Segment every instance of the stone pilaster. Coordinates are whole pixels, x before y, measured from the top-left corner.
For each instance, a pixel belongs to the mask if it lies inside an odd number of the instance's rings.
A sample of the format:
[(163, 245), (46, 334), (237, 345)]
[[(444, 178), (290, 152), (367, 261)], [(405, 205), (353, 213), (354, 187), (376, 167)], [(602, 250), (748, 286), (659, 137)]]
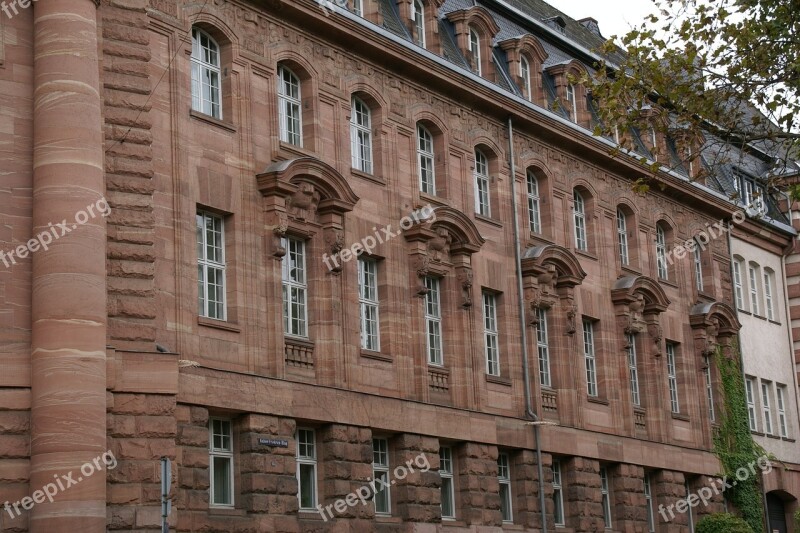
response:
[(571, 527), (578, 531), (604, 531), (604, 524), (601, 494), (600, 467), (598, 461), (579, 457), (575, 457), (567, 461), (562, 461), (562, 477), (564, 489), (566, 527)]
[[(541, 514), (539, 498), (539, 483), (535, 452), (531, 450), (523, 450), (515, 454), (512, 467), (512, 482), (514, 489), (513, 511), (515, 523), (530, 528), (541, 528)], [(552, 481), (551, 457), (543, 454), (543, 471), (545, 479), (545, 494), (547, 505), (546, 513), (550, 530), (554, 528), (552, 501)]]
[(684, 484), (684, 476), (681, 472), (659, 471), (653, 475), (652, 482), (657, 528), (658, 533), (684, 533), (688, 524), (688, 514), (684, 512), (679, 512), (675, 509), (679, 501), (687, 499)]
[(177, 441), (180, 453), (177, 468), (177, 497), (172, 506), (179, 508), (177, 527), (177, 531), (190, 531), (207, 521), (206, 517), (208, 509), (210, 483), (209, 478), (209, 432), (208, 428), (209, 416), (207, 408), (198, 406), (178, 405), (176, 409), (176, 416), (178, 427), (178, 436)]
[(398, 480), (393, 488), (394, 494), (393, 498), (397, 510), (394, 514), (401, 517), (403, 521), (429, 524), (439, 522), (441, 518), (441, 479), (438, 473), (439, 463), (439, 439), (412, 434), (400, 434), (392, 442), (394, 452), (393, 456), (396, 460), (397, 465), (406, 464), (410, 461), (417, 464), (430, 464), (430, 468), (426, 473), (417, 468), (403, 480)]
[(460, 512), (459, 516), (466, 524), (473, 525), (499, 526), (502, 524), (497, 467), (498, 450), (496, 446), (473, 443), (466, 443), (454, 449), (456, 457), (455, 467), (458, 473), (458, 479), (456, 484), (457, 496), (457, 506)]
[(611, 502), (615, 521), (614, 526), (620, 531), (634, 533), (640, 531), (647, 531), (647, 516), (646, 501), (644, 493), (644, 470), (641, 466), (626, 464), (619, 464), (609, 469), (609, 480), (611, 492)]
[[(320, 474), (320, 502), (324, 507), (348, 496), (364, 486), (368, 486), (372, 477), (372, 435), (370, 429), (336, 424), (332, 424), (317, 430), (318, 442), (318, 451)], [(358, 503), (349, 507), (343, 512), (334, 514), (334, 518), (355, 518), (370, 519), (374, 517), (374, 506)], [(363, 533), (370, 532), (372, 527), (365, 523), (363, 528), (358, 529)]]

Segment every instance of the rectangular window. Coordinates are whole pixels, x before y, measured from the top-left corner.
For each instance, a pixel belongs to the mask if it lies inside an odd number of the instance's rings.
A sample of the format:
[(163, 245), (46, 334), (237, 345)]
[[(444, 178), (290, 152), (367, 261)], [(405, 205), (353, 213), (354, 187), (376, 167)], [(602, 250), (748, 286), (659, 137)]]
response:
[(706, 392), (709, 414), (709, 419), (713, 422), (715, 418), (714, 399), (713, 390), (712, 373), (710, 357), (705, 355), (703, 358), (703, 369)]
[(785, 407), (785, 403), (786, 387), (783, 385), (776, 385), (777, 401), (777, 406), (779, 421), (779, 426), (780, 436), (784, 438), (788, 438), (788, 428)]
[(307, 337), (307, 284), (306, 265), (305, 242), (294, 238), (282, 238), (282, 245), (287, 252), (282, 262), (283, 313), (285, 334), (294, 336)]
[(298, 429), (296, 437), (297, 445), (297, 464), (298, 498), (299, 506), (300, 510), (316, 510), (317, 500), (317, 460), (315, 436), (315, 431), (311, 429)]
[(475, 151), (475, 193), (476, 213), (487, 217), (491, 216), (490, 194), (489, 189), (488, 161), (485, 155), (480, 151)]
[(771, 415), (770, 394), (770, 388), (771, 384), (768, 382), (762, 382), (761, 386), (762, 392), (762, 406), (764, 422), (764, 433), (772, 436), (773, 432)]
[(539, 194), (539, 184), (537, 179), (530, 171), (527, 176), (527, 189), (528, 209), (530, 229), (532, 233), (541, 233), (541, 228), (540, 199)]
[(570, 118), (573, 122), (577, 122), (577, 104), (575, 92), (575, 88), (573, 84), (568, 84), (566, 88), (566, 94), (568, 105), (568, 110), (570, 114)]
[(741, 268), (742, 268), (740, 261), (734, 261), (733, 266), (734, 284), (736, 304), (738, 309), (744, 310), (744, 302), (743, 289)]
[(774, 312), (772, 292), (772, 280), (770, 275), (768, 272), (764, 272), (763, 280), (764, 282), (765, 302), (767, 317), (770, 320), (774, 320)]
[(640, 406), (641, 402), (639, 386), (638, 370), (638, 366), (636, 348), (636, 336), (632, 334), (626, 334), (627, 350), (630, 384), (630, 392), (633, 405)]
[(417, 141), (418, 171), (420, 182), (420, 191), (427, 194), (436, 195), (433, 136), (423, 125), (418, 123), (417, 130)]
[(508, 453), (500, 453), (498, 456), (498, 476), (501, 504), (502, 521), (508, 523), (513, 523), (512, 502), (511, 480), (510, 467), (510, 459)]
[(554, 514), (554, 521), (556, 526), (561, 526), (565, 525), (563, 494), (561, 471), (561, 462), (553, 458), (552, 466), (553, 480), (552, 484), (553, 492)]
[(363, 17), (363, 7), (362, 0), (353, 0), (353, 12), (355, 15)]
[[(368, 106), (358, 98), (352, 97), (351, 136), (351, 153), (352, 167), (361, 171), (368, 173), (372, 173), (372, 147), (371, 112)], [(356, 0), (357, 3), (362, 0)]]
[(389, 474), (390, 469), (389, 464), (389, 451), (387, 439), (375, 438), (373, 441), (373, 479), (375, 483), (375, 492), (374, 496), (375, 512), (378, 515), (391, 515), (390, 483)]
[(358, 274), (361, 330), (361, 347), (366, 350), (380, 351), (379, 318), (378, 281), (377, 271), (378, 265), (377, 260), (365, 258), (358, 258)]
[(655, 532), (655, 525), (654, 510), (651, 478), (650, 474), (645, 474), (644, 479), (644, 492), (646, 503), (647, 522), (648, 526), (648, 532), (653, 533)]
[(751, 265), (749, 268), (749, 275), (750, 287), (749, 285), (751, 304), (751, 312), (755, 315), (759, 315), (758, 290), (757, 283), (758, 277), (756, 273), (756, 269)]
[(540, 384), (544, 387), (551, 387), (551, 376), (548, 338), (547, 319), (547, 310), (538, 307), (536, 311), (538, 320), (537, 327), (537, 345), (539, 365)]
[(704, 290), (704, 286), (702, 264), (702, 258), (701, 254), (700, 245), (696, 238), (694, 240), (694, 249), (693, 253), (694, 267), (696, 286), (697, 290), (702, 292)]
[(575, 238), (575, 245), (577, 250), (585, 251), (588, 250), (588, 244), (586, 231), (585, 208), (584, 200), (578, 191), (574, 191), (573, 200), (574, 204), (573, 211)]
[(583, 319), (583, 339), (586, 377), (587, 385), (587, 392), (590, 397), (594, 397), (598, 396), (595, 350), (594, 341), (594, 332), (593, 323), (589, 320)]
[(749, 428), (752, 431), (757, 431), (757, 423), (755, 398), (754, 387), (754, 382), (753, 378), (748, 377), (745, 379), (746, 391), (746, 398), (748, 414)]
[(439, 472), (441, 479), (441, 503), (442, 519), (449, 520), (455, 519), (455, 497), (453, 473), (453, 464), (452, 449), (449, 447), (440, 447), (439, 456), (440, 454), (440, 467)]
[(429, 364), (438, 365), (443, 365), (442, 335), (441, 330), (440, 284), (439, 278), (426, 277), (424, 281), (427, 292), (425, 296), (426, 349)]
[(629, 263), (628, 243), (627, 228), (627, 224), (625, 214), (619, 210), (617, 212), (617, 219), (618, 251), (620, 260), (622, 265), (628, 265)]
[(197, 232), (198, 282), (199, 314), (202, 316), (222, 320), (226, 320), (225, 291), (226, 293), (225, 274), (226, 267), (225, 260), (224, 225), (223, 217), (206, 212), (198, 212), (196, 216)]
[(661, 226), (657, 226), (656, 231), (656, 244), (657, 266), (657, 271), (659, 279), (668, 279), (668, 271), (666, 249), (666, 235), (664, 230)]
[(279, 128), (280, 141), (302, 147), (303, 143), (302, 134), (302, 123), (301, 112), (302, 107), (301, 90), (301, 84), (299, 78), (287, 68), (283, 66), (279, 66), (278, 74), (279, 116)]
[(667, 343), (666, 346), (667, 364), (668, 376), (668, 383), (670, 398), (671, 413), (680, 413), (678, 386), (677, 377), (676, 354), (676, 346), (672, 343)]
[(486, 368), (487, 375), (500, 376), (500, 370), (497, 319), (497, 299), (496, 295), (483, 291), (483, 297), (484, 319), (484, 329)]
[(602, 503), (604, 518), (604, 524), (606, 529), (610, 529), (612, 526), (612, 520), (610, 498), (609, 484), (607, 470), (605, 467), (601, 467), (600, 470)]
[(233, 490), (234, 482), (232, 425), (230, 420), (212, 418), (209, 425), (210, 433), (210, 445), (209, 452), (210, 458), (209, 473), (210, 483), (211, 505), (230, 507), (234, 506)]

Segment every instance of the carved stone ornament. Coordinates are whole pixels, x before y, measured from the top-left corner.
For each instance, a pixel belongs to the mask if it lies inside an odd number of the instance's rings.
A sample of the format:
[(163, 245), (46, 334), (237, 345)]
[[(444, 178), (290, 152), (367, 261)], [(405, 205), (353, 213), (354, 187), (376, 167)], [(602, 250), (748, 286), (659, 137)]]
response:
[(568, 308), (566, 313), (567, 319), (567, 323), (566, 334), (570, 336), (574, 335), (577, 330), (576, 319), (578, 312), (577, 305), (574, 304)]
[(457, 277), (462, 289), (462, 301), (461, 305), (463, 308), (467, 308), (471, 307), (473, 303), (472, 300), (473, 273), (470, 268), (459, 268), (458, 271)]

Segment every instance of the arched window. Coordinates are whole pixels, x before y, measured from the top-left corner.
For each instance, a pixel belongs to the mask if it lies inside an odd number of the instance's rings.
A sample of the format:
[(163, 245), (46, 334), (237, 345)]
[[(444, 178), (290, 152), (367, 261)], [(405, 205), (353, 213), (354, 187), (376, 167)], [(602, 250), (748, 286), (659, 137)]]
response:
[(694, 270), (696, 286), (696, 289), (701, 292), (704, 290), (704, 286), (702, 264), (701, 245), (698, 239), (694, 238), (693, 256)]
[(192, 31), (191, 79), (192, 110), (204, 113), (218, 119), (222, 119), (222, 107), (220, 57), (220, 49), (216, 41), (204, 31), (194, 27)]
[(658, 279), (668, 280), (669, 276), (668, 272), (666, 248), (666, 234), (663, 225), (659, 223), (656, 226), (656, 248), (657, 270)]
[(618, 251), (621, 265), (625, 266), (629, 265), (630, 259), (629, 260), (628, 243), (627, 228), (626, 215), (621, 209), (617, 209), (616, 218), (617, 231)]
[(371, 125), (371, 112), (368, 106), (361, 100), (354, 96), (352, 100), (351, 129), (351, 145), (352, 167), (366, 173), (372, 173), (373, 167)]
[(745, 305), (743, 285), (743, 274), (744, 266), (743, 259), (739, 257), (734, 257), (733, 264), (733, 279), (736, 308), (740, 310), (745, 310)]
[(573, 200), (574, 204), (573, 209), (574, 227), (575, 245), (577, 250), (586, 251), (588, 250), (588, 245), (586, 227), (585, 202), (583, 197), (579, 191), (576, 188), (573, 192)]
[(530, 101), (532, 101), (531, 78), (530, 63), (524, 55), (520, 55), (520, 75), (522, 82), (523, 93), (525, 98)]
[(424, 6), (420, 0), (414, 0), (411, 5), (411, 18), (414, 28), (416, 44), (421, 47), (425, 48), (426, 46), (425, 30), (424, 11)]
[(471, 54), (472, 63), (474, 72), (479, 76), (482, 74), (481, 61), (480, 41), (478, 33), (474, 28), (470, 27), (469, 30), (469, 39), (468, 48)]
[(751, 312), (755, 315), (760, 315), (759, 296), (758, 286), (760, 275), (760, 267), (755, 263), (750, 261), (748, 270), (749, 276), (749, 288)]
[(487, 217), (491, 216), (489, 189), (488, 161), (485, 155), (479, 150), (475, 150), (475, 195), (476, 213)]
[(541, 216), (540, 209), (539, 184), (535, 175), (529, 170), (527, 173), (527, 188), (528, 210), (531, 232), (536, 233), (541, 233)]
[(420, 184), (420, 191), (427, 194), (436, 195), (436, 190), (434, 166), (434, 155), (433, 138), (429, 130), (421, 124), (417, 124), (417, 140), (418, 172)]
[(278, 70), (279, 122), (280, 140), (298, 146), (302, 146), (301, 96), (301, 87), (299, 78), (288, 68), (281, 65)]
[(773, 296), (774, 282), (773, 284), (774, 272), (770, 269), (765, 267), (763, 277), (765, 300), (765, 305), (766, 317), (770, 320), (775, 320), (775, 309), (773, 300)]

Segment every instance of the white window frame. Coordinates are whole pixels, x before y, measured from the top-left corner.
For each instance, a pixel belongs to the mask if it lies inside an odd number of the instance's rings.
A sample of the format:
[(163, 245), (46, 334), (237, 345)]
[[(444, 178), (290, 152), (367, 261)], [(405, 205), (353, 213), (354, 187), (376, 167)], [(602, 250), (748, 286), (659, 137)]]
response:
[(745, 310), (742, 277), (742, 262), (735, 259), (733, 263), (733, 269), (734, 285), (736, 305), (738, 310)]
[(646, 504), (647, 521), (648, 533), (655, 533), (655, 523), (654, 508), (652, 490), (652, 482), (650, 473), (645, 473), (644, 478), (644, 493)]
[(585, 203), (583, 196), (578, 190), (573, 190), (573, 215), (574, 229), (575, 245), (577, 250), (584, 251), (588, 251), (588, 246), (586, 222)]
[[(298, 428), (295, 436), (297, 445), (296, 458), (297, 467), (296, 473), (298, 484), (298, 506), (300, 511), (315, 511), (318, 503), (317, 448), (315, 429), (306, 428)], [(301, 472), (302, 466), (310, 467), (312, 471), (313, 483), (311, 497), (312, 501), (310, 507), (302, 507), (302, 496), (303, 486)]]
[(486, 217), (491, 217), (490, 185), (488, 160), (485, 154), (481, 151), (476, 149), (474, 154), (475, 156), (475, 212)]
[(433, 136), (424, 125), (417, 123), (417, 166), (419, 179), (420, 191), (430, 195), (436, 195), (435, 158)]
[(666, 345), (667, 365), (668, 373), (668, 384), (670, 399), (671, 412), (676, 414), (680, 413), (680, 406), (677, 371), (676, 358), (676, 344), (667, 342)]
[[(213, 417), (209, 419), (209, 478), (210, 484), (209, 503), (211, 507), (217, 507), (230, 508), (234, 507), (234, 459), (233, 436), (233, 429), (232, 420)], [(230, 497), (228, 502), (216, 502), (217, 494), (217, 488), (215, 485), (215, 467), (217, 460), (224, 461), (228, 461), (228, 481), (230, 492)], [(222, 446), (216, 446), (217, 435), (221, 438), (221, 442)], [(219, 424), (219, 433), (215, 425)], [(227, 446), (224, 445), (227, 438)]]
[(601, 503), (603, 508), (604, 518), (604, 525), (606, 529), (610, 529), (613, 527), (613, 523), (611, 511), (611, 501), (608, 474), (607, 468), (604, 466), (600, 466), (601, 490)]
[(502, 523), (513, 523), (513, 507), (512, 503), (513, 499), (511, 484), (511, 476), (510, 457), (508, 453), (500, 452), (497, 459), (498, 469), (498, 474), (499, 490), (501, 502)]
[(585, 361), (585, 373), (587, 384), (587, 394), (591, 397), (598, 397), (597, 369), (596, 366), (596, 356), (594, 340), (594, 325), (592, 321), (584, 318), (582, 322), (583, 328), (584, 359)]
[(758, 431), (757, 424), (756, 405), (754, 391), (754, 378), (746, 377), (745, 381), (746, 391), (746, 399), (748, 414), (749, 429), (754, 432)]
[(279, 130), (280, 141), (301, 147), (303, 146), (302, 101), (302, 86), (299, 77), (290, 69), (282, 64), (278, 66), (278, 86)]
[(701, 292), (704, 290), (704, 285), (702, 263), (702, 257), (701, 253), (700, 244), (696, 238), (694, 239), (693, 256), (694, 268), (696, 289)]
[(629, 371), (630, 389), (631, 398), (633, 405), (638, 407), (641, 406), (641, 397), (638, 370), (638, 366), (636, 344), (636, 335), (628, 333), (630, 334), (626, 334), (627, 350), (627, 355)]
[(524, 96), (528, 101), (532, 101), (532, 95), (531, 74), (530, 63), (524, 55), (520, 55), (520, 76), (522, 80), (522, 85)]
[(539, 362), (539, 369), (540, 385), (548, 388), (552, 386), (552, 378), (550, 364), (548, 333), (547, 322), (547, 311), (542, 308), (537, 308), (536, 311), (538, 320), (536, 329), (538, 358)]
[(494, 376), (500, 376), (500, 359), (499, 340), (497, 316), (497, 308), (498, 298), (496, 294), (484, 290), (482, 296), (483, 307), (484, 329), (484, 339), (486, 366), (486, 374)]
[(363, 0), (353, 0), (353, 6), (352, 10), (354, 14), (358, 16), (363, 17)]
[(482, 75), (480, 42), (480, 36), (474, 28), (468, 26), (468, 50), (470, 51), (472, 59), (474, 63), (474, 71), (478, 76)]
[(749, 283), (749, 288), (751, 311), (754, 315), (759, 315), (760, 311), (759, 304), (758, 285), (757, 287), (758, 279), (757, 267), (751, 264), (748, 265)]
[(538, 178), (530, 171), (527, 171), (527, 191), (528, 209), (530, 228), (532, 233), (541, 233), (541, 220), (539, 188)]
[(764, 433), (767, 435), (774, 435), (771, 414), (770, 391), (771, 382), (761, 381), (761, 387), (762, 396), (761, 398), (763, 418), (764, 428)]
[(566, 98), (569, 105), (570, 118), (572, 122), (577, 122), (577, 103), (576, 92), (574, 84), (568, 84), (566, 87)]
[(222, 98), (220, 56), (220, 46), (208, 33), (194, 26), (191, 31), (192, 39), (192, 49), (190, 61), (191, 65), (191, 85), (192, 109), (218, 119), (222, 120)]
[[(440, 459), (440, 464), (439, 473), (441, 480), (441, 502), (442, 520), (455, 520), (456, 516), (455, 499), (455, 489), (453, 465), (453, 457), (452, 448), (447, 446), (441, 446), (439, 451)], [(447, 497), (451, 512), (445, 515), (445, 498)], [(444, 489), (449, 485), (449, 490)]]
[(666, 256), (666, 233), (661, 225), (656, 225), (656, 247), (657, 269), (657, 274), (660, 279), (667, 280), (669, 279), (668, 267)]
[(764, 288), (765, 298), (765, 305), (766, 313), (768, 320), (774, 320), (775, 310), (774, 311), (772, 276), (770, 272), (765, 269), (763, 275)]
[(785, 394), (786, 386), (784, 385), (776, 384), (776, 390), (777, 408), (779, 420), (779, 433), (782, 438), (789, 438), (788, 429), (788, 420), (786, 416), (785, 401)]
[(561, 466), (561, 460), (553, 459), (551, 467), (553, 476), (552, 486), (553, 490), (554, 514), (554, 521), (556, 526), (565, 526), (565, 518)]
[(380, 327), (378, 273), (378, 261), (372, 258), (358, 257), (358, 279), (360, 314), (361, 349), (380, 352)]
[(371, 109), (362, 100), (357, 97), (353, 96), (351, 103), (351, 153), (352, 167), (368, 174), (372, 174), (373, 170), (373, 162)]
[(308, 338), (308, 283), (306, 253), (306, 241), (291, 237), (283, 237), (282, 244), (287, 253), (282, 261), (283, 316), (284, 320), (284, 333), (290, 336)]
[(413, 0), (411, 4), (411, 20), (412, 20), (417, 34), (416, 37), (416, 44), (425, 49), (426, 47), (424, 4), (419, 0)]
[(703, 358), (704, 369), (703, 370), (706, 392), (706, 396), (708, 403), (708, 408), (709, 418), (712, 422), (715, 421), (714, 397), (711, 362), (710, 357), (706, 355)]
[[(373, 438), (373, 480), (375, 480), (375, 492), (373, 495), (373, 500), (375, 507), (375, 514), (379, 516), (391, 516), (391, 496), (390, 489), (391, 483), (389, 477), (390, 468), (388, 439), (382, 438)], [(385, 498), (386, 508), (382, 510), (378, 510), (378, 503), (383, 496)]]
[(424, 299), (426, 347), (427, 359), (429, 365), (443, 366), (442, 316), (441, 311), (440, 288), (440, 282), (439, 278), (429, 276), (424, 278), (424, 284), (427, 291)]
[(629, 265), (629, 255), (627, 229), (627, 220), (623, 211), (617, 208), (616, 217), (618, 249), (618, 254), (622, 265), (625, 266)]
[[(227, 317), (226, 292), (227, 288), (226, 277), (225, 239), (224, 217), (223, 216), (199, 210), (196, 216), (197, 230), (198, 278), (198, 303), (200, 316), (225, 321)], [(209, 297), (211, 285), (217, 287), (217, 299), (211, 301)], [(214, 275), (218, 282), (221, 278), (221, 283), (209, 283), (210, 274)], [(208, 254), (210, 248), (216, 252), (215, 257), (210, 258)], [(209, 229), (208, 223), (212, 223)]]

